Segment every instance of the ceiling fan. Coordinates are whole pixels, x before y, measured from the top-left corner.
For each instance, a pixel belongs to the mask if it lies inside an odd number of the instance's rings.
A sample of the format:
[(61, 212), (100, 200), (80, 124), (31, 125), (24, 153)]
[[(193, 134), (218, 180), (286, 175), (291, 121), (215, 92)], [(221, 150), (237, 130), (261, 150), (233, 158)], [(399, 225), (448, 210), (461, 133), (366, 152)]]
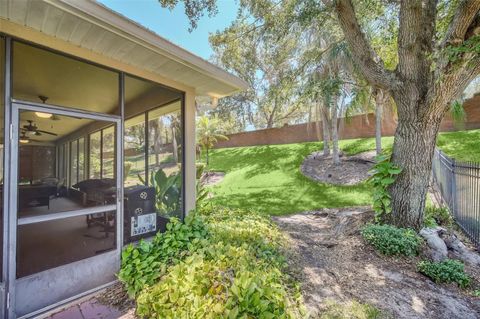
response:
[(32, 139), (28, 136), (27, 136), (25, 131), (23, 131), (19, 137), (19, 142), (23, 144), (26, 144), (30, 142), (30, 141), (35, 142), (41, 142), (41, 141), (33, 139)]
[(32, 134), (37, 136), (41, 136), (43, 134), (42, 133), (55, 136), (58, 136), (58, 134), (51, 132), (43, 130), (38, 129), (37, 125), (31, 120), (27, 120), (28, 124), (19, 129), (23, 132), (21, 133), (26, 135), (28, 134)]

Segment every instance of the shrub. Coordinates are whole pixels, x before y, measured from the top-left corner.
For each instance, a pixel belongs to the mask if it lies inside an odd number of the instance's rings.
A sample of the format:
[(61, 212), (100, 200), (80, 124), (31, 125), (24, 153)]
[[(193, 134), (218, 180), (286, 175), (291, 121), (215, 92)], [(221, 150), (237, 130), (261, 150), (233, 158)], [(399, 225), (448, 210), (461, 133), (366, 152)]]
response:
[(166, 270), (167, 266), (178, 262), (183, 259), (205, 243), (208, 233), (206, 226), (202, 218), (196, 214), (191, 214), (185, 218), (185, 222), (181, 223), (177, 218), (171, 218), (167, 226), (166, 232), (157, 234), (151, 242), (142, 241), (136, 246), (130, 245), (126, 247), (122, 253), (122, 262), (121, 269), (118, 275), (119, 280), (123, 283), (129, 296), (133, 298), (143, 289), (147, 286), (154, 284)]
[(413, 230), (400, 228), (390, 225), (379, 225), (371, 224), (364, 227), (361, 232), (364, 239), (375, 247), (375, 249), (383, 254), (391, 256), (396, 255), (414, 256), (417, 255), (422, 241), (420, 237)]
[(391, 162), (389, 156), (383, 155), (376, 156), (376, 163), (371, 171), (372, 175), (369, 181), (373, 187), (373, 208), (375, 212), (375, 222), (383, 222), (386, 216), (390, 214), (392, 210), (391, 205), (391, 197), (387, 190), (390, 185), (393, 184), (398, 174), (400, 174), (402, 170)]
[(448, 227), (452, 225), (453, 221), (453, 220), (448, 209), (444, 207), (441, 207), (427, 206), (425, 210), (424, 220), (424, 224), (426, 227), (430, 227), (443, 226)]
[(419, 262), (417, 266), (419, 271), (437, 283), (457, 283), (460, 287), (464, 288), (469, 285), (471, 280), (469, 276), (465, 272), (463, 263), (456, 260), (449, 259), (439, 262), (423, 261)]
[[(134, 287), (134, 294), (137, 298), (137, 313), (140, 317), (155, 318), (297, 318), (305, 316), (298, 287), (294, 281), (285, 273), (286, 263), (282, 253), (284, 238), (278, 229), (270, 220), (255, 213), (245, 211), (223, 209), (207, 206), (195, 214), (192, 219), (204, 233), (192, 237), (197, 244), (188, 245), (192, 240), (190, 233), (195, 231), (190, 220), (189, 228), (182, 229), (179, 222), (174, 220), (173, 226), (169, 226), (168, 235), (157, 235), (150, 248), (154, 250), (166, 250), (170, 252), (157, 252), (154, 259), (148, 259), (154, 267), (145, 267), (150, 271), (146, 272), (136, 264), (142, 264), (144, 259), (137, 262), (132, 257), (133, 253), (129, 252), (127, 258), (122, 261), (122, 272), (127, 269), (137, 268), (135, 280), (126, 283), (127, 287)], [(172, 241), (178, 245), (170, 247)]]
[(286, 286), (282, 284), (282, 274), (279, 269), (260, 259), (255, 258), (246, 246), (233, 246), (219, 243), (212, 246), (209, 253), (201, 253), (195, 254), (171, 268), (167, 275), (163, 277), (160, 283), (145, 291), (137, 300), (137, 312), (141, 317), (174, 318), (288, 318), (295, 317), (295, 311)]

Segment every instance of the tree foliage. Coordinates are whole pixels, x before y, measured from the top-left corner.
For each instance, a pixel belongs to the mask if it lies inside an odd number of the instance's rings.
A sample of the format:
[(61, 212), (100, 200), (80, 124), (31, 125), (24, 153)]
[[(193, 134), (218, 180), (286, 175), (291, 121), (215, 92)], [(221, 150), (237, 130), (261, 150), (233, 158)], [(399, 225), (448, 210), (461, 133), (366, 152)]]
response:
[(246, 114), (242, 114), (244, 121), (258, 128), (269, 128), (300, 120), (305, 113), (299, 98), (298, 85), (295, 74), (296, 66), (296, 52), (299, 47), (298, 32), (294, 31), (285, 36), (278, 21), (285, 21), (289, 15), (289, 4), (281, 6), (272, 1), (242, 1), (243, 9), (231, 26), (210, 36), (210, 42), (215, 52), (214, 61), (218, 64), (247, 81), (249, 89), (226, 100), (230, 104), (234, 105), (236, 111), (240, 108), (244, 110)]
[(197, 143), (206, 153), (206, 164), (209, 165), (209, 151), (217, 144), (219, 140), (228, 140), (228, 137), (222, 134), (219, 129), (219, 122), (217, 118), (210, 118), (206, 116), (198, 117), (197, 124)]
[[(480, 74), (480, 0), (407, 0), (401, 1), (373, 0), (282, 0), (275, 2), (268, 0), (240, 0), (240, 7), (249, 15), (242, 16), (231, 26), (241, 32), (233, 32), (229, 41), (218, 41), (225, 44), (238, 43), (222, 63), (229, 69), (235, 70), (227, 64), (245, 67), (244, 62), (253, 61), (249, 68), (251, 79), (263, 78), (256, 67), (259, 63), (266, 71), (273, 65), (273, 76), (266, 78), (268, 86), (252, 86), (252, 90), (258, 95), (267, 97), (265, 110), (274, 110), (278, 101), (288, 101), (288, 97), (301, 97), (308, 80), (304, 75), (313, 74), (316, 66), (336, 45), (322, 48), (321, 43), (315, 41), (323, 31), (327, 30), (330, 37), (340, 36), (340, 42), (347, 43), (354, 71), (375, 90), (380, 89), (388, 93), (394, 101), (399, 116), (392, 157), (392, 162), (403, 170), (389, 189), (392, 200), (392, 222), (400, 226), (421, 227), (434, 149), (440, 123), (454, 101), (460, 98), (467, 85)], [(318, 82), (318, 91), (323, 91), (323, 99), (330, 99), (322, 88), (340, 78), (331, 72), (326, 82)], [(292, 66), (293, 71), (283, 72), (282, 66)], [(188, 0), (186, 5), (197, 2), (202, 3), (208, 0)], [(237, 59), (247, 51), (246, 59)], [(214, 0), (207, 1), (214, 7)], [(227, 52), (220, 50), (220, 56)]]

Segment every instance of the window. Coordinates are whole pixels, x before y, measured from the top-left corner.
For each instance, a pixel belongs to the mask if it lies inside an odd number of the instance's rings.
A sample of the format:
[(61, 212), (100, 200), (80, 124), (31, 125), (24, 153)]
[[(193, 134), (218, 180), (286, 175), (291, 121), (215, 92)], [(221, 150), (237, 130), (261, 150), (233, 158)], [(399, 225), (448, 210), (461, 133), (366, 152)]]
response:
[(66, 162), (67, 160), (67, 143), (63, 143), (58, 147), (57, 152), (57, 160), (58, 164), (57, 168), (57, 172), (59, 179), (66, 181), (67, 179), (68, 174), (67, 174), (66, 170), (68, 166)]
[(176, 182), (172, 184), (171, 188), (173, 188), (170, 193), (175, 195), (165, 199), (157, 208), (161, 214), (168, 216), (174, 216), (181, 217), (182, 211), (182, 173), (181, 169), (182, 159), (182, 146), (183, 142), (182, 129), (182, 122), (181, 101), (179, 100), (148, 112), (148, 134), (149, 138), (148, 155), (149, 171), (152, 172), (162, 171), (166, 175), (168, 179), (175, 179)]
[(81, 137), (83, 138), (78, 139), (78, 180), (79, 182), (85, 180), (85, 138)]
[(111, 126), (89, 135), (89, 175), (90, 179), (113, 178), (115, 177), (115, 131), (113, 126)]
[(92, 179), (96, 179), (101, 178), (101, 131), (99, 131), (89, 135), (89, 177)]
[(124, 146), (124, 163), (125, 187), (143, 184), (142, 180), (145, 181), (146, 175), (146, 164), (145, 151), (146, 147), (145, 136), (145, 114), (140, 115), (125, 121)]
[(115, 167), (114, 163), (115, 153), (115, 135), (114, 128), (113, 126), (106, 129), (102, 130), (102, 157), (101, 155), (102, 161), (102, 178), (114, 178), (115, 172), (114, 173)]
[[(166, 217), (174, 216), (181, 217), (183, 212), (182, 201), (182, 182), (183, 178), (181, 170), (183, 137), (182, 124), (182, 93), (164, 87), (158, 84), (126, 75), (125, 80), (125, 115), (129, 119), (125, 121), (124, 144), (125, 170), (125, 187), (143, 183), (163, 190), (156, 195), (163, 198), (156, 198), (156, 208), (159, 215)], [(152, 174), (166, 175), (159, 179), (153, 179), (153, 183), (157, 180), (161, 180), (163, 185), (152, 185)]]
[(84, 168), (85, 162), (84, 158), (85, 152), (85, 145), (83, 137), (69, 143), (71, 151), (69, 159), (70, 175), (70, 181), (69, 185), (71, 186), (76, 184), (86, 179), (84, 174), (85, 170)]
[(70, 156), (70, 186), (77, 184), (78, 180), (78, 140), (74, 140), (76, 141), (70, 142), (71, 155)]

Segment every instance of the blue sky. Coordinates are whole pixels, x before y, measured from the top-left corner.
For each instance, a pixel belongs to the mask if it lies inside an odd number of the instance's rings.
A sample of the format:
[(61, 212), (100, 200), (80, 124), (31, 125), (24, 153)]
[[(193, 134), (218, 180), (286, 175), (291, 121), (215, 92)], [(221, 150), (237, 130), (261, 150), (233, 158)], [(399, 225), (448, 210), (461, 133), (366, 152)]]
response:
[(222, 30), (230, 25), (236, 16), (238, 5), (235, 0), (217, 0), (219, 11), (217, 15), (211, 18), (207, 15), (200, 19), (197, 28), (190, 33), (188, 30), (189, 26), (189, 22), (184, 13), (184, 9), (183, 5), (179, 5), (172, 11), (162, 8), (157, 0), (99, 0), (99, 2), (137, 22), (165, 38), (205, 59), (209, 59), (212, 53), (208, 40), (209, 33), (213, 33), (218, 30)]

